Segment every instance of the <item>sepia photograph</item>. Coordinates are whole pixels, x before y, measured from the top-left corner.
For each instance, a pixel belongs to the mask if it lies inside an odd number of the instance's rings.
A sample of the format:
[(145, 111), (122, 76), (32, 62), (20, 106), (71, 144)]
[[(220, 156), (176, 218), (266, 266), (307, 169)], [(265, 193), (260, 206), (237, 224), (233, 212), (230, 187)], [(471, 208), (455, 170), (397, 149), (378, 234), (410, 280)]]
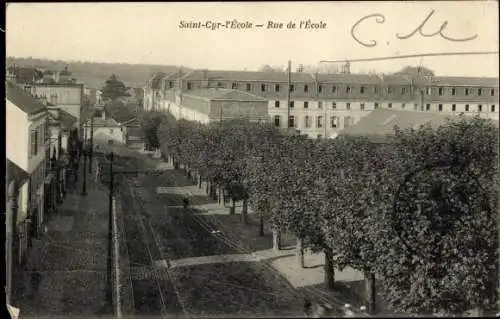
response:
[(6, 144), (5, 279), (6, 308), (11, 318), (201, 318), (500, 317), (499, 15), (498, 1), (456, 1), (319, 1), (95, 2), (46, 2), (6, 3), (5, 43)]

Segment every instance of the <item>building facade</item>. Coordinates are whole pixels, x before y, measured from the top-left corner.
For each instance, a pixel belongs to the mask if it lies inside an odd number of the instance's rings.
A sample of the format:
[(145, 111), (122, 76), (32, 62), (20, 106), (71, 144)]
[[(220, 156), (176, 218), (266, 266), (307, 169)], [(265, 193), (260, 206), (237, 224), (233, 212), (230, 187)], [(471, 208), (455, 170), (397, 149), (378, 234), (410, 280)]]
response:
[(45, 213), (44, 188), (47, 172), (50, 162), (50, 137), (48, 127), (48, 119), (47, 110), (43, 104), (12, 83), (6, 81), (6, 137), (6, 147), (7, 159), (28, 173), (28, 180), (18, 187), (19, 191), (16, 195), (17, 199), (17, 208), (13, 218), (15, 226), (13, 230), (17, 239), (12, 242), (16, 248), (16, 258), (18, 262), (22, 262), (26, 251), (31, 245), (33, 238), (36, 238), (41, 231), (45, 220)]
[(499, 114), (498, 89), (498, 78), (487, 78), (390, 75), (349, 74), (348, 70), (339, 74), (326, 74), (322, 73), (312, 74), (297, 72), (291, 73), (291, 84), (288, 88), (288, 74), (283, 72), (218, 71), (210, 70), (197, 70), (184, 74), (177, 72), (169, 75), (158, 74), (146, 83), (144, 90), (144, 109), (149, 110), (166, 110), (165, 103), (169, 103), (177, 93), (188, 94), (192, 91), (209, 88), (222, 88), (236, 90), (260, 96), (268, 101), (268, 117), (278, 127), (290, 126), (311, 137), (333, 137), (341, 130), (354, 124), (375, 109), (380, 108), (407, 110), (455, 115), (462, 113), (469, 115), (477, 115), (488, 118), (497, 119)]

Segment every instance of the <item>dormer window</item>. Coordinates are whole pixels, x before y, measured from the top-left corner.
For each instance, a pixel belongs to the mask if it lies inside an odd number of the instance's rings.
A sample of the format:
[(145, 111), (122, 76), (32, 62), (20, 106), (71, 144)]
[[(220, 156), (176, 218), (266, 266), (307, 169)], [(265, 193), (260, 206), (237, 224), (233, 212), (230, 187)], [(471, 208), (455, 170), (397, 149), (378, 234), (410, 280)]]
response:
[(361, 86), (360, 89), (360, 94), (364, 94), (365, 89), (364, 86)]
[(232, 83), (232, 89), (235, 90), (238, 88), (238, 84), (236, 83)]
[(308, 84), (304, 85), (304, 92), (306, 92), (307, 94), (308, 90), (308, 85), (306, 85)]

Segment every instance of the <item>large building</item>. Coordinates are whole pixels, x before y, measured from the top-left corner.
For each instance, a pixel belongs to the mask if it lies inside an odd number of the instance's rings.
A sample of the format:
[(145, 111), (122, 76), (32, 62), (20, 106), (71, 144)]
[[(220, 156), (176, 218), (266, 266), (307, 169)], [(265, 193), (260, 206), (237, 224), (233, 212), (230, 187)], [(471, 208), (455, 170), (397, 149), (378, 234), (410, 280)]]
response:
[[(347, 69), (345, 73), (335, 74), (292, 72), (291, 83), (288, 93), (288, 76), (285, 72), (220, 71), (210, 70), (195, 70), (185, 74), (181, 71), (170, 74), (159, 73), (153, 76), (146, 84), (144, 91), (144, 109), (149, 110), (168, 109), (165, 105), (174, 101), (176, 96), (186, 95), (201, 89), (217, 88), (235, 90), (259, 96), (267, 100), (269, 118), (277, 127), (284, 127), (288, 124), (311, 137), (334, 137), (339, 131), (356, 123), (363, 117), (375, 109), (382, 108), (397, 110), (407, 110), (454, 115), (462, 113), (497, 119), (499, 114), (498, 89), (498, 78), (447, 77), (431, 76), (433, 77), (397, 75), (350, 74)], [(290, 111), (287, 108), (288, 94)]]

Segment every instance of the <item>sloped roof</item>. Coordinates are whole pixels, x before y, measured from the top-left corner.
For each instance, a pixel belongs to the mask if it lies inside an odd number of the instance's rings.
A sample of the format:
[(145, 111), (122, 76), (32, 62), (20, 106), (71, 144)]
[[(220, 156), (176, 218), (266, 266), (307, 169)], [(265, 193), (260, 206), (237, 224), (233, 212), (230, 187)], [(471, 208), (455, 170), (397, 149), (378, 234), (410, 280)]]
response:
[(13, 162), (8, 159), (7, 158), (6, 169), (6, 174), (7, 186), (11, 181), (15, 181), (17, 182), (19, 186), (25, 181), (29, 178), (29, 173), (24, 170), (17, 165)]
[(59, 112), (59, 120), (60, 124), (63, 129), (69, 129), (73, 128), (73, 125), (77, 122), (77, 118), (69, 113), (62, 109), (60, 109)]
[[(246, 81), (255, 81), (278, 82), (284, 82), (288, 81), (288, 72), (270, 72), (248, 71), (239, 71), (217, 70), (195, 70), (183, 76), (182, 79), (187, 80), (202, 80), (205, 72), (208, 79), (212, 81), (223, 80)], [(291, 81), (296, 82), (309, 82), (314, 81), (314, 77), (311, 74), (299, 72), (291, 72)]]
[(135, 119), (136, 115), (135, 110), (131, 107), (135, 107), (136, 103), (127, 103), (127, 106), (120, 101), (112, 101), (107, 103), (104, 107), (105, 112), (113, 119), (119, 123), (124, 123)]
[(499, 87), (499, 79), (491, 77), (432, 77), (433, 81), (435, 85), (454, 86), (473, 86), (494, 87)]
[(8, 68), (9, 72), (12, 72), (16, 77), (16, 82), (19, 83), (33, 83), (33, 80), (38, 80), (42, 78), (43, 78), (43, 72), (40, 71), (35, 68), (29, 67), (25, 67), (13, 66)]
[(151, 79), (151, 88), (154, 89), (160, 89), (161, 81), (167, 74), (164, 72), (156, 72)]
[(333, 83), (337, 83), (370, 84), (381, 84), (381, 78), (374, 74), (343, 74), (341, 73), (337, 74), (333, 74), (319, 73), (316, 75), (319, 82)]
[(194, 90), (183, 95), (190, 96), (200, 97), (206, 100), (222, 100), (245, 101), (263, 101), (267, 102), (267, 99), (263, 98), (259, 96), (242, 91), (229, 89), (217, 88), (208, 88), (204, 89), (200, 89)]
[(40, 113), (46, 111), (47, 109), (43, 104), (43, 103), (33, 97), (27, 92), (25, 92), (22, 88), (9, 81), (5, 81), (6, 91), (6, 98), (14, 104), (20, 109), (28, 115), (32, 115)]
[(340, 131), (338, 135), (362, 136), (369, 137), (375, 140), (383, 140), (383, 139), (394, 135), (394, 126), (397, 126), (402, 129), (415, 128), (415, 129), (422, 125), (429, 124), (433, 127), (437, 127), (445, 123), (448, 119), (454, 117), (451, 115), (446, 115), (427, 112), (421, 112), (398, 110), (393, 110), (380, 108), (375, 110), (374, 110), (369, 114), (361, 118), (359, 122)]

